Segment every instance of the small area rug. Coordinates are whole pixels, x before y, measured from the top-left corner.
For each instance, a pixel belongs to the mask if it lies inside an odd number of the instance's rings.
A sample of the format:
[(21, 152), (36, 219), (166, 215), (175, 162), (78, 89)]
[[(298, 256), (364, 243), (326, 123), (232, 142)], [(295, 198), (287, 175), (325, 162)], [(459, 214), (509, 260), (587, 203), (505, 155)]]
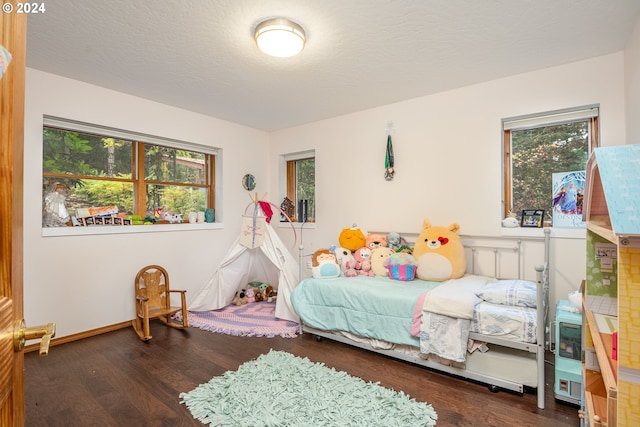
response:
[(272, 350), (267, 354), (262, 355), (255, 360), (244, 363), (235, 371), (228, 371), (187, 393), (180, 393), (181, 403), (185, 404), (195, 419), (213, 426), (407, 426), (432, 426), (436, 424), (437, 415), (431, 405), (418, 402), (401, 392), (394, 391), (314, 362), (285, 352)]
[(278, 336), (289, 338), (296, 337), (300, 326), (295, 322), (275, 318), (275, 302), (254, 302), (238, 306), (232, 304), (219, 310), (199, 312), (188, 312), (188, 319), (191, 326), (213, 332), (239, 336), (273, 337)]

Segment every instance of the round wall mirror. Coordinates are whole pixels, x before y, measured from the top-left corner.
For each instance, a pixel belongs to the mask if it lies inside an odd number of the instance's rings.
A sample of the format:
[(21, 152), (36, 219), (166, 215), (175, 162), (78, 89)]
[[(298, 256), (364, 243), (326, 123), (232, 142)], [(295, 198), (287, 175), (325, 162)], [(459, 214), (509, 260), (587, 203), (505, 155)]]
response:
[(242, 180), (242, 184), (245, 190), (249, 191), (253, 191), (255, 188), (256, 183), (255, 182), (255, 177), (251, 174), (245, 174)]

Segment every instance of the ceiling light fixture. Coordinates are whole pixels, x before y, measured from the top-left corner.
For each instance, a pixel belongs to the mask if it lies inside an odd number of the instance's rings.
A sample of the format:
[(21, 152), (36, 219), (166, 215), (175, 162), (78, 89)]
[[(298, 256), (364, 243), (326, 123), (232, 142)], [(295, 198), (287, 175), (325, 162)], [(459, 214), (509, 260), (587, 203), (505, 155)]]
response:
[(306, 38), (303, 28), (299, 25), (285, 18), (268, 19), (260, 23), (256, 28), (254, 37), (257, 45), (263, 52), (269, 55), (277, 57), (289, 57), (294, 56), (301, 52), (305, 45)]

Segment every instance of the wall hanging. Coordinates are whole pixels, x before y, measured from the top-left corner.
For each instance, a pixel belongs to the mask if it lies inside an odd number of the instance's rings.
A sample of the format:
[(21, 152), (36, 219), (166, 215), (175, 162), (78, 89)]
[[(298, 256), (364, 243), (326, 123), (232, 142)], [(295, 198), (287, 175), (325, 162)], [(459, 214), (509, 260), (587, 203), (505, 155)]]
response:
[(392, 140), (390, 132), (387, 138), (387, 142), (385, 160), (385, 179), (388, 181), (392, 181), (395, 173), (394, 164), (394, 158)]

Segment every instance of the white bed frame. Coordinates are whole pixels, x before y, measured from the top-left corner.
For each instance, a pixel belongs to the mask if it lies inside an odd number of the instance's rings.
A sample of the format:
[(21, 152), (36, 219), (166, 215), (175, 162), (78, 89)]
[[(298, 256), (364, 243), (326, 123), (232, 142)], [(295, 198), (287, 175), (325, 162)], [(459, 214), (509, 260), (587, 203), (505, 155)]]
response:
[[(535, 355), (537, 369), (537, 407), (544, 410), (545, 394), (545, 351), (548, 346), (547, 333), (548, 315), (550, 229), (544, 228), (544, 237), (516, 237), (461, 236), (468, 251), (468, 272), (472, 274), (480, 274), (500, 278), (507, 278), (500, 275), (502, 254), (508, 252), (514, 254), (517, 259), (517, 278), (522, 279), (524, 267), (524, 242), (544, 242), (544, 260), (542, 264), (535, 265), (537, 288), (537, 335), (535, 344), (510, 341), (505, 339), (470, 332), (471, 339), (522, 351), (524, 355), (531, 354)], [(365, 341), (355, 341), (342, 334), (313, 328), (302, 324), (302, 331), (308, 333), (355, 346), (374, 352), (468, 379), (488, 384), (492, 391), (497, 392), (500, 388), (523, 393), (525, 388), (524, 384), (471, 371), (452, 365), (445, 365), (432, 360), (421, 358), (418, 352), (412, 353), (401, 351), (377, 348)], [(479, 254), (486, 252), (493, 252), (493, 274), (482, 272), (477, 273), (478, 266), (476, 261)], [(465, 242), (483, 242), (485, 241), (497, 242), (494, 244), (469, 244)]]

